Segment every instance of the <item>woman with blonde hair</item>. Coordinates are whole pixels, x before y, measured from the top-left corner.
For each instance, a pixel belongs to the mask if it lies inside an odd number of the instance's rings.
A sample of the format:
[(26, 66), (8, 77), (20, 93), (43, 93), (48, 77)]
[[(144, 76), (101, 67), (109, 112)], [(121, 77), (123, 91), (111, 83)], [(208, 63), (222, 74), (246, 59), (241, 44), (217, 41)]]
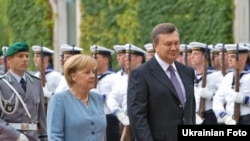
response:
[(70, 89), (60, 92), (53, 94), (51, 97), (48, 104), (47, 119), (48, 141), (81, 141), (89, 140), (104, 141), (106, 132), (106, 120), (104, 110), (104, 100), (103, 96), (95, 92), (89, 90), (95, 87), (95, 76), (94, 71), (97, 67), (97, 63), (95, 59), (87, 55), (74, 55), (67, 60), (64, 65), (64, 75), (68, 85)]

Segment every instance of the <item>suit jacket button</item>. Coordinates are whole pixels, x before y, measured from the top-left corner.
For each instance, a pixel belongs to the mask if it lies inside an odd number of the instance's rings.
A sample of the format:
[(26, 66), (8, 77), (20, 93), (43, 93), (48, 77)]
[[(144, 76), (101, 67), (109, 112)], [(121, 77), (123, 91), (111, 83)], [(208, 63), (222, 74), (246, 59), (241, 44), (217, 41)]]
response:
[(179, 108), (183, 108), (182, 104), (179, 104)]

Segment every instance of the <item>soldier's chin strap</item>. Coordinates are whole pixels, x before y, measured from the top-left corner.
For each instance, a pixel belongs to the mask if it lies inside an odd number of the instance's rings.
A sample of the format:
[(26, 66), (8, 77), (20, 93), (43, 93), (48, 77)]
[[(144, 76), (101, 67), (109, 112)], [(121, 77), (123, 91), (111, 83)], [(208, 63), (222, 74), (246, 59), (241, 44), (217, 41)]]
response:
[[(31, 119), (31, 115), (27, 108), (27, 107), (23, 100), (19, 94), (12, 85), (10, 85), (8, 81), (3, 78), (2, 79), (12, 90), (20, 101), (27, 114), (31, 121), (33, 121)], [(0, 103), (0, 107), (1, 109), (9, 114), (11, 113), (9, 113), (7, 111), (5, 111), (5, 109), (2, 104), (2, 101), (0, 101), (1, 105)], [(15, 108), (13, 109), (16, 109), (18, 105), (15, 105)], [(18, 101), (17, 98), (16, 101)], [(12, 110), (14, 111), (16, 110)]]

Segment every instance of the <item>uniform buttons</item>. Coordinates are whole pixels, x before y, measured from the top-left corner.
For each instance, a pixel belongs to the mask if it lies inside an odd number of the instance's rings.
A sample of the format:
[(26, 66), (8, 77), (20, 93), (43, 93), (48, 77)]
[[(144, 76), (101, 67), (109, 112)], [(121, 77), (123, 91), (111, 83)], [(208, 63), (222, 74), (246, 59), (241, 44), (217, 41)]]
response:
[(92, 135), (96, 134), (94, 133), (96, 132), (92, 131)]
[(94, 125), (94, 122), (91, 122), (91, 125)]
[(182, 108), (182, 104), (179, 104), (179, 108)]

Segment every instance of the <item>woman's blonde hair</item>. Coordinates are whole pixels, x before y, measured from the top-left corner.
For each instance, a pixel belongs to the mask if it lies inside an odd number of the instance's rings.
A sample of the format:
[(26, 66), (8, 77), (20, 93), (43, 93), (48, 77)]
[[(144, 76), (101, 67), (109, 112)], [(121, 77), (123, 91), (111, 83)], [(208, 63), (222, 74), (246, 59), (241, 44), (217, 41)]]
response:
[(81, 54), (77, 54), (79, 55), (74, 55), (69, 58), (65, 63), (63, 67), (64, 75), (68, 85), (70, 87), (74, 84), (74, 80), (72, 79), (71, 74), (72, 74), (78, 71), (79, 70), (86, 69), (95, 71), (94, 70), (96, 69), (97, 65), (97, 63), (95, 59), (90, 56)]

